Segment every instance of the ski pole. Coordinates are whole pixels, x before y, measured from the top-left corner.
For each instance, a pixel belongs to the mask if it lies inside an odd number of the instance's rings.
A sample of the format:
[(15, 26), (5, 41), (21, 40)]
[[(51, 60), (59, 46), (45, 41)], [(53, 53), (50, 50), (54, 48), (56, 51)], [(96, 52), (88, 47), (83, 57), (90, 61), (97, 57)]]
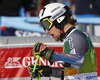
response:
[[(32, 73), (31, 80), (32, 80), (32, 79), (34, 75), (37, 64), (38, 60), (40, 57), (39, 55), (36, 55), (36, 59), (34, 67)], [(37, 79), (40, 80), (40, 76), (39, 73)]]

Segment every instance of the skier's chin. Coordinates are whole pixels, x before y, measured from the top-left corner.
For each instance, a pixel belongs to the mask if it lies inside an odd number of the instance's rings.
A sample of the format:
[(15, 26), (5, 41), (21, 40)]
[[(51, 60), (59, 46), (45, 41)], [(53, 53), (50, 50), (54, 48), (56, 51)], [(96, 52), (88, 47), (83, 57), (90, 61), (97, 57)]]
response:
[(60, 39), (56, 38), (54, 38), (57, 43)]

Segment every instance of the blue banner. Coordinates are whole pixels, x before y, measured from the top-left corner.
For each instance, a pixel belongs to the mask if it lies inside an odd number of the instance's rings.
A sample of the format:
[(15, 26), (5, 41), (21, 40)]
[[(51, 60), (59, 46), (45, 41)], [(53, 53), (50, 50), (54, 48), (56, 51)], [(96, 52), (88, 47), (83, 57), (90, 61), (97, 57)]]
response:
[(44, 30), (43, 29), (39, 24), (39, 20), (38, 17), (3, 17), (5, 16), (1, 17), (1, 36), (21, 36), (21, 35), (25, 37), (26, 36), (33, 36), (36, 35), (34, 36), (38, 35), (36, 36), (46, 35)]

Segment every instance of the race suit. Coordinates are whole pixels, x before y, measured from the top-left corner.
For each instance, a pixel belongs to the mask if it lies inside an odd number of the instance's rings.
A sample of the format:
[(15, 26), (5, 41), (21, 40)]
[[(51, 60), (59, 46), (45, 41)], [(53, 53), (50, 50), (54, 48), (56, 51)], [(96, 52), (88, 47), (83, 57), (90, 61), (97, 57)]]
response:
[[(73, 27), (69, 29), (70, 30), (66, 32), (65, 37), (63, 40), (64, 41), (63, 52), (63, 53), (70, 54), (74, 54), (82, 56), (84, 56), (84, 61), (82, 66), (78, 66), (70, 64), (70, 67), (65, 68), (65, 74), (63, 75), (68, 76), (76, 75), (83, 74), (80, 76), (84, 76), (86, 77), (82, 78), (83, 80), (87, 80), (87, 78), (90, 80), (94, 79), (96, 80), (97, 76), (96, 63), (96, 53), (92, 43), (88, 35), (84, 32), (75, 28), (76, 27)], [(81, 79), (78, 75), (78, 77), (74, 76), (74, 77), (75, 80), (79, 79), (77, 80), (81, 80)], [(87, 77), (87, 73), (91, 75), (94, 75), (92, 76)], [(69, 80), (72, 80), (71, 79), (71, 78), (69, 79), (68, 77), (65, 79), (66, 80), (68, 79)], [(76, 79), (75, 78), (76, 77)]]

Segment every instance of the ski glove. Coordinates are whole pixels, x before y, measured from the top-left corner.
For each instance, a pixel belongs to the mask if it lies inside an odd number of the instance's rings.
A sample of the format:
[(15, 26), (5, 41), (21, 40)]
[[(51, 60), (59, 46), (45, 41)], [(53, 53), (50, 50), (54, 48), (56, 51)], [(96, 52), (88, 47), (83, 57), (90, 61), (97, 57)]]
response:
[(47, 48), (47, 44), (45, 44), (37, 42), (34, 46), (33, 53), (34, 57), (36, 57), (36, 55), (39, 55), (47, 60), (49, 60), (50, 64), (54, 63), (53, 62), (52, 58), (54, 50), (53, 49), (49, 49)]
[[(44, 65), (37, 64), (35, 71), (34, 75), (33, 73), (33, 78), (35, 78), (39, 76), (39, 74), (42, 78), (42, 76), (49, 77), (50, 77), (52, 69), (51, 71), (51, 67), (47, 66), (42, 66)], [(30, 65), (28, 66), (28, 70), (31, 76), (32, 74), (32, 72), (35, 64)]]

